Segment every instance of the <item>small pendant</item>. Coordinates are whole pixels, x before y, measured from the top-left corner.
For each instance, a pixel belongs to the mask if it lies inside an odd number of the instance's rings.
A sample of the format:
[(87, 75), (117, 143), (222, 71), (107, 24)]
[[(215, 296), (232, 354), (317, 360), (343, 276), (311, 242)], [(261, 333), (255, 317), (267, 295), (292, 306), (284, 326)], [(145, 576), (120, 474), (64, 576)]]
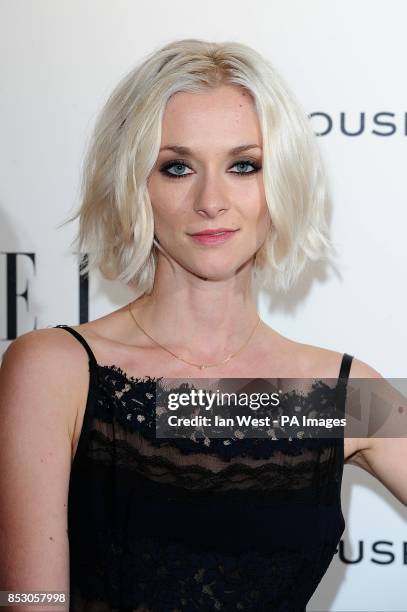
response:
[(201, 370), (205, 369), (206, 366), (205, 365), (201, 365), (200, 368)]

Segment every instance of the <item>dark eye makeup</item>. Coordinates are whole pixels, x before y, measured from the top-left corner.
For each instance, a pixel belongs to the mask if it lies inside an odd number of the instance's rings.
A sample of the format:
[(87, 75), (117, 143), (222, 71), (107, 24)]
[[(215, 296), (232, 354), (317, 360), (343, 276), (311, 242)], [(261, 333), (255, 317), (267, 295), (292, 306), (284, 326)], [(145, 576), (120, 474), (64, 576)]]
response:
[[(183, 174), (179, 174), (171, 172), (170, 173), (170, 169), (177, 168), (182, 171), (183, 167), (190, 168), (185, 160), (180, 159), (176, 159), (165, 163), (160, 167), (160, 171), (166, 176), (170, 178), (184, 178), (191, 175), (191, 173)], [(252, 166), (253, 170), (249, 171), (239, 170), (235, 172), (231, 172), (231, 174), (236, 174), (240, 176), (249, 175), (255, 174), (257, 172), (261, 169), (261, 165), (254, 161), (245, 159), (246, 160), (240, 160), (234, 163), (231, 167), (233, 168), (236, 166)]]

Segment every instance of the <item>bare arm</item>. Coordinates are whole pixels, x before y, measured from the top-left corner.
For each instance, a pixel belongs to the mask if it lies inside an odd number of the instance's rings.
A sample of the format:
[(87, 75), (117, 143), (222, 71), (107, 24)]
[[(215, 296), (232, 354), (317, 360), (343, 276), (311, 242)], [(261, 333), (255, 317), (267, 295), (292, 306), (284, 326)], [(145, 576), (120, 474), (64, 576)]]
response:
[[(0, 373), (0, 547), (2, 552), (0, 562), (0, 590), (27, 591), (69, 591), (69, 545), (67, 529), (67, 505), (71, 459), (70, 414), (74, 413), (68, 403), (75, 401), (69, 387), (71, 380), (61, 337), (56, 337), (55, 330), (39, 330), (19, 336), (8, 348), (3, 357)], [(61, 609), (48, 606), (44, 610)]]
[[(391, 415), (386, 424), (389, 431), (399, 432), (400, 437), (390, 437), (389, 433), (384, 437), (375, 436), (358, 439), (358, 449), (347, 462), (362, 468), (376, 478), (403, 504), (407, 507), (407, 447), (406, 426), (407, 410), (402, 396), (394, 391), (394, 408)], [(377, 371), (362, 361), (354, 359), (351, 367), (350, 378), (383, 378)], [(400, 396), (401, 407), (397, 411), (397, 400)], [(385, 398), (385, 402), (392, 397), (389, 393), (389, 398)]]

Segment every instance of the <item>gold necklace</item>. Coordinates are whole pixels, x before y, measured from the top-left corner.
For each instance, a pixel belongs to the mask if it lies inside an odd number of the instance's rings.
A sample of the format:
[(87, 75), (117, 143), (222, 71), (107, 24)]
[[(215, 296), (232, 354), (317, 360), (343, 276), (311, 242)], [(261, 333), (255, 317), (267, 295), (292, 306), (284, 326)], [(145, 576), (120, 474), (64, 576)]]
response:
[(189, 365), (192, 365), (202, 370), (206, 368), (213, 367), (220, 365), (229, 361), (233, 357), (243, 350), (250, 340), (259, 325), (261, 321), (259, 316), (257, 323), (251, 333), (249, 337), (244, 344), (239, 350), (234, 353), (230, 354), (227, 358), (217, 363), (213, 364), (196, 364), (188, 361), (177, 355), (162, 345), (145, 331), (138, 322), (135, 317), (132, 311), (129, 302), (128, 309), (134, 321), (143, 333), (147, 336), (156, 344), (176, 358), (180, 360)]

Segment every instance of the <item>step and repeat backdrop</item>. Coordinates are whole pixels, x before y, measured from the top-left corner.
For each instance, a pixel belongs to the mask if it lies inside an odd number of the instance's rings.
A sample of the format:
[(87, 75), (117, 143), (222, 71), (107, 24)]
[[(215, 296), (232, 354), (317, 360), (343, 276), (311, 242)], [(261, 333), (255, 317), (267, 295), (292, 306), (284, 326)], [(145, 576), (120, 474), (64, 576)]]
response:
[[(62, 323), (74, 325), (103, 316), (134, 298), (129, 289), (92, 273), (87, 280), (79, 277), (78, 261), (70, 247), (78, 222), (57, 229), (79, 203), (82, 159), (97, 113), (120, 78), (150, 51), (177, 38), (201, 38), (214, 41), (235, 40), (249, 44), (266, 56), (283, 75), (302, 104), (317, 137), (329, 176), (332, 202), (329, 225), (338, 255), (334, 270), (314, 265), (287, 296), (259, 293), (259, 313), (267, 323), (291, 339), (353, 354), (387, 377), (404, 378), (407, 374), (406, 199), (407, 97), (405, 24), (407, 4), (402, 1), (255, 0), (249, 4), (242, 0), (194, 2), (154, 0), (148, 3), (124, 0), (0, 0), (0, 129), (0, 357), (14, 338), (28, 331)], [(345, 465), (342, 488), (342, 510), (347, 524), (338, 552), (309, 605), (310, 611), (407, 611), (407, 511), (380, 482), (358, 467)]]

